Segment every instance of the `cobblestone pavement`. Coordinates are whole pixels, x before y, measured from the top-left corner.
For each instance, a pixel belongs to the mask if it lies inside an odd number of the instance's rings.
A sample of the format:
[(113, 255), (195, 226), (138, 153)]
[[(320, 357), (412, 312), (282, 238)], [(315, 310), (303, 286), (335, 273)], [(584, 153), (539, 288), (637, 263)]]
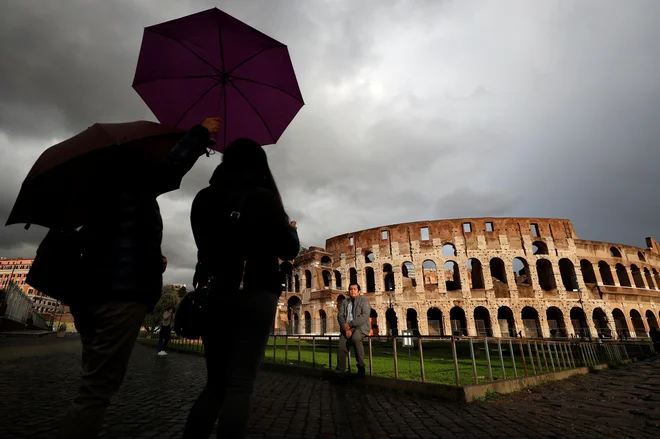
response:
[[(468, 405), (451, 405), (437, 400), (382, 390), (365, 390), (311, 378), (263, 372), (259, 380), (250, 429), (250, 438), (484, 438), (491, 437), (514, 438), (656, 438), (660, 427), (660, 356), (653, 359), (622, 368), (551, 384), (526, 392)], [(75, 339), (47, 339), (35, 341), (0, 339), (0, 438), (53, 438), (55, 425), (74, 395), (79, 369), (79, 342)], [(165, 357), (158, 357), (153, 348), (137, 344), (123, 387), (107, 412), (103, 438), (180, 438), (187, 413), (206, 379), (203, 358), (194, 355), (172, 353)]]

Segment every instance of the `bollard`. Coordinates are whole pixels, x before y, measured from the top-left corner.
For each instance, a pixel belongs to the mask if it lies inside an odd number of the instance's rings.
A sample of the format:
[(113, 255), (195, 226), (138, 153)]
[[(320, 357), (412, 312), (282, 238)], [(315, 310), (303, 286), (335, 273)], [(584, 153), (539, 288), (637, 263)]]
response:
[(460, 386), (460, 379), (458, 363), (456, 345), (456, 341), (454, 337), (452, 336), (451, 340), (452, 346), (452, 350), (454, 363), (455, 375), (456, 386)]
[(397, 379), (399, 378), (398, 369), (398, 364), (397, 349), (396, 336), (394, 336), (393, 339), (393, 352), (394, 360), (395, 378)]
[(469, 342), (471, 358), (473, 368), (474, 384), (478, 384), (478, 376), (477, 369), (474, 352), (473, 343), (473, 339), (469, 337)]
[(510, 339), (509, 341), (509, 345), (512, 362), (513, 366), (514, 378), (518, 378), (516, 363), (515, 359), (515, 355), (513, 349), (512, 341)]
[(418, 343), (419, 349), (420, 363), (421, 381), (425, 383), (425, 375), (424, 362), (423, 353), (422, 340), (421, 336), (422, 335), (418, 336)]
[(373, 366), (372, 347), (372, 342), (371, 337), (368, 338), (369, 342), (369, 370), (370, 376), (373, 375)]
[(485, 351), (487, 360), (488, 376), (490, 381), (492, 382), (494, 381), (492, 371), (491, 359), (490, 358), (488, 343), (487, 337), (484, 341), (485, 347)]
[(499, 357), (501, 368), (502, 375), (502, 379), (505, 380), (506, 378), (506, 373), (504, 364), (503, 360), (503, 356), (501, 346), (501, 342), (498, 338), (497, 342), (498, 346)]

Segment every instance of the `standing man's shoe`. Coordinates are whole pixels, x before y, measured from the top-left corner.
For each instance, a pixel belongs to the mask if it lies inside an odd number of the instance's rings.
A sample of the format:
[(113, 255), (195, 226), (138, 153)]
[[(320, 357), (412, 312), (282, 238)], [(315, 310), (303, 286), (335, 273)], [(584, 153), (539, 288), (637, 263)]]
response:
[(158, 352), (159, 357), (160, 356), (164, 356), (168, 354), (164, 351), (162, 351)]
[(363, 366), (357, 366), (358, 371), (357, 374), (358, 377), (365, 377), (366, 375), (366, 368)]

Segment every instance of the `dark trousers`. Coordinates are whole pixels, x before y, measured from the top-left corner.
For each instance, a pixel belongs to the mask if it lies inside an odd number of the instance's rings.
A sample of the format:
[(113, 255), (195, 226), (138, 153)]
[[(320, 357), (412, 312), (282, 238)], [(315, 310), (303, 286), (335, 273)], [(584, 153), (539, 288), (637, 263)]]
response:
[(139, 331), (147, 312), (147, 305), (129, 302), (111, 303), (71, 307), (76, 328), (80, 334), (82, 343), (82, 375), (78, 392), (68, 413), (60, 423), (59, 438), (96, 438), (101, 430), (105, 413), (112, 397), (117, 393), (124, 378), (129, 360)]
[(352, 331), (352, 337), (348, 341), (343, 333), (340, 336), (338, 344), (338, 351), (337, 370), (342, 371), (346, 371), (346, 359), (351, 346), (354, 346), (356, 362), (359, 367), (365, 367), (364, 359), (365, 359), (363, 343), (365, 336), (358, 328)]
[[(263, 357), (273, 323), (278, 300), (278, 295), (270, 293), (251, 293), (245, 291), (239, 294), (222, 296), (222, 302), (217, 304), (217, 309), (227, 309), (228, 321), (223, 321), (223, 325), (213, 328), (203, 339), (207, 368), (207, 383), (192, 408), (185, 427), (184, 438), (208, 438), (217, 419), (218, 437), (227, 438), (245, 438), (256, 378)], [(249, 320), (245, 320), (243, 310), (249, 310)]]
[(160, 352), (164, 350), (169, 342), (171, 335), (171, 326), (162, 326), (160, 330), (159, 335), (158, 352)]

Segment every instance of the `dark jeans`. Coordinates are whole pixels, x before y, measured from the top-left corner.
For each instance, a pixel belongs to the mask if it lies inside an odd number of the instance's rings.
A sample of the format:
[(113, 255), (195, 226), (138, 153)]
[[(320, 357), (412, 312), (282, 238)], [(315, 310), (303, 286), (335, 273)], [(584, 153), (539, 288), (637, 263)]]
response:
[(218, 304), (211, 308), (223, 309), (227, 319), (203, 337), (207, 368), (207, 383), (192, 408), (185, 427), (184, 438), (208, 438), (217, 419), (218, 437), (227, 438), (245, 438), (254, 389), (254, 385), (272, 326), (279, 296), (271, 293), (244, 292), (232, 295), (220, 296)]
[(158, 352), (160, 352), (164, 350), (169, 342), (171, 334), (171, 326), (162, 326), (159, 335)]
[(349, 352), (351, 345), (355, 347), (355, 354), (357, 365), (360, 367), (365, 367), (364, 358), (365, 360), (363, 341), (366, 335), (357, 328), (353, 330), (351, 338), (347, 340), (343, 332), (340, 336), (338, 344), (338, 349), (337, 370), (342, 371), (346, 371), (346, 358)]
[(71, 308), (76, 328), (80, 334), (82, 343), (82, 367), (83, 371), (78, 392), (67, 415), (60, 423), (59, 438), (96, 438), (101, 429), (105, 413), (112, 397), (119, 389), (125, 375), (127, 367), (139, 330), (142, 325), (147, 312), (147, 305), (129, 302), (118, 302)]

